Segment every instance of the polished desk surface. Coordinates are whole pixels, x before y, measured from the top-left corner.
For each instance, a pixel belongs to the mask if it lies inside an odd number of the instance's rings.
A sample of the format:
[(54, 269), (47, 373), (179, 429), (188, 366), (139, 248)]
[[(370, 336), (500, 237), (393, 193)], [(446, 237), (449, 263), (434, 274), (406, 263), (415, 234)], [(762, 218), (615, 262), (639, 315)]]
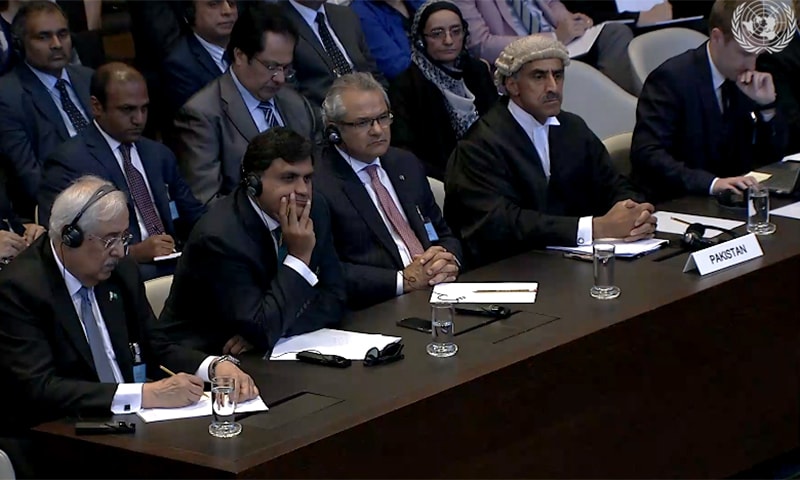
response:
[[(215, 439), (206, 434), (210, 417), (144, 425), (136, 416), (123, 417), (138, 424), (136, 435), (76, 437), (71, 421), (51, 422), (35, 429), (59, 476), (274, 477), (718, 477), (730, 475), (799, 446), (800, 392), (798, 381), (800, 221), (774, 216), (777, 234), (760, 238), (764, 257), (705, 277), (681, 272), (687, 253), (659, 262), (665, 251), (632, 261), (617, 260), (616, 278), (623, 294), (615, 301), (597, 301), (587, 295), (592, 283), (592, 264), (564, 259), (556, 252), (531, 252), (462, 275), (461, 281), (537, 281), (540, 287), (536, 303), (516, 306), (522, 312), (458, 336), (459, 353), (451, 359), (433, 359), (424, 352), (429, 336), (394, 326), (398, 318), (429, 315), (428, 292), (416, 292), (350, 315), (342, 324), (343, 329), (403, 336), (405, 360), (376, 368), (365, 368), (358, 362), (342, 370), (288, 361), (267, 362), (246, 357), (245, 368), (254, 377), (271, 412), (243, 418), (244, 431), (237, 439)], [(683, 199), (660, 207), (665, 210), (741, 219), (742, 213), (721, 208), (708, 199)], [(98, 458), (121, 465), (116, 471), (76, 460)], [(479, 320), (456, 316), (456, 329), (468, 327)]]

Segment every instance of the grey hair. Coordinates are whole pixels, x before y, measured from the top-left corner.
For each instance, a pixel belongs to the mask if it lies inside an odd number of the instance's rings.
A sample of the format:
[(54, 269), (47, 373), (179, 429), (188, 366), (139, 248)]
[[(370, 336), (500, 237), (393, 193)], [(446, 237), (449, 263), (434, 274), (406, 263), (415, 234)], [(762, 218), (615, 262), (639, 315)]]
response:
[(346, 114), (345, 108), (342, 101), (342, 97), (345, 91), (349, 90), (370, 91), (380, 91), (382, 94), (388, 108), (391, 109), (389, 98), (387, 92), (379, 82), (375, 80), (371, 74), (363, 72), (357, 72), (338, 77), (333, 83), (327, 93), (322, 105), (322, 116), (323, 124), (335, 123), (343, 120)]
[[(79, 178), (57, 196), (52, 206), (49, 227), (49, 237), (56, 242), (60, 242), (63, 228), (71, 223), (78, 214), (97, 192), (101, 188), (115, 189), (114, 185), (103, 179), (95, 176), (88, 175)], [(103, 223), (110, 221), (128, 210), (126, 194), (118, 190), (105, 195), (84, 212), (76, 225), (84, 232), (93, 232)]]

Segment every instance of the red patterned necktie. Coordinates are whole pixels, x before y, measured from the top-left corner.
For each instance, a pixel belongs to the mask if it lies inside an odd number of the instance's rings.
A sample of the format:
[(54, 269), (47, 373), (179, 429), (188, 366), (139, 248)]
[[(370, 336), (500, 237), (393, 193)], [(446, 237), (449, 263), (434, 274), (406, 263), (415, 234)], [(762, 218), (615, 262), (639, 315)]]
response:
[(370, 177), (372, 186), (379, 200), (380, 205), (390, 222), (405, 244), (412, 258), (416, 255), (424, 253), (423, 247), (408, 223), (403, 217), (384, 185), (380, 182), (377, 165), (369, 165), (366, 169)]
[(142, 173), (132, 165), (129, 144), (121, 144), (119, 148), (122, 154), (124, 170), (135, 205), (144, 221), (147, 232), (149, 236), (163, 234), (164, 230), (163, 224), (156, 211), (154, 203), (149, 193)]

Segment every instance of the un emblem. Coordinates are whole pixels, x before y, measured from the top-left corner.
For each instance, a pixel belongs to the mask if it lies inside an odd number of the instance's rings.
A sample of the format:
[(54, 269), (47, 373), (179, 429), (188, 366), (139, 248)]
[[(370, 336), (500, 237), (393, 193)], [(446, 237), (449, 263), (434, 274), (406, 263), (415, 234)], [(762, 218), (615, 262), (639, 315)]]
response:
[(790, 1), (772, 0), (763, 0), (756, 2), (748, 2), (740, 4), (734, 11), (732, 19), (732, 32), (736, 41), (745, 51), (756, 54), (765, 53), (775, 53), (784, 49), (791, 41), (797, 29), (795, 15)]

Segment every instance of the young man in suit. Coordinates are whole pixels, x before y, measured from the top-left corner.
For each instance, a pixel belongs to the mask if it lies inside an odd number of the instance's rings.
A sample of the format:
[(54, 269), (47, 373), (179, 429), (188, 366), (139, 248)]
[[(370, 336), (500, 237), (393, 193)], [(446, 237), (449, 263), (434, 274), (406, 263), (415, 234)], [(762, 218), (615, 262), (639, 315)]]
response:
[(754, 0), (718, 1), (713, 5), (709, 19), (709, 41), (694, 50), (688, 51), (665, 62), (648, 76), (639, 99), (631, 152), (632, 170), (631, 177), (655, 202), (688, 194), (713, 195), (727, 190), (741, 192), (757, 182), (754, 178), (745, 175), (758, 166), (778, 161), (783, 157), (787, 140), (785, 120), (781, 111), (776, 109), (776, 93), (771, 74), (756, 71), (756, 54), (746, 52), (732, 35), (732, 17), (737, 6)]
[(41, 161), (64, 141), (76, 135), (90, 124), (89, 84), (92, 70), (69, 64), (73, 49), (66, 17), (57, 4), (47, 1), (33, 1), (22, 6), (15, 17), (12, 26), (12, 34), (23, 59), (11, 72), (0, 78), (0, 155), (8, 166), (9, 195), (18, 213), (27, 219), (33, 219), (41, 171)]
[(184, 8), (184, 18), (191, 30), (180, 38), (164, 60), (162, 71), (165, 95), (171, 107), (168, 111), (171, 117), (194, 94), (226, 71), (229, 65), (225, 53), (233, 26), (238, 17), (237, 4), (235, 0), (183, 0)]
[[(54, 203), (48, 236), (42, 236), (5, 268), (0, 276), (0, 373), (8, 393), (1, 402), (0, 445), (25, 443), (26, 428), (65, 416), (108, 416), (112, 413), (132, 413), (142, 408), (186, 406), (196, 402), (203, 393), (203, 383), (216, 375), (234, 376), (237, 380), (240, 401), (255, 397), (258, 391), (251, 378), (240, 370), (232, 357), (212, 357), (178, 344), (165, 333), (174, 326), (155, 320), (135, 263), (125, 256), (125, 247), (130, 239), (127, 200), (126, 195), (104, 180), (94, 177), (82, 177), (58, 196)], [(147, 383), (146, 378), (164, 378), (160, 364), (178, 375)], [(137, 348), (146, 367), (135, 367), (134, 353)]]
[(100, 67), (92, 78), (91, 93), (92, 109), (95, 121), (79, 135), (66, 142), (45, 160), (39, 197), (41, 223), (47, 224), (55, 197), (75, 179), (85, 174), (93, 174), (112, 182), (129, 197), (130, 230), (134, 241), (129, 250), (130, 255), (138, 262), (146, 279), (171, 274), (175, 266), (175, 261), (153, 262), (154, 257), (167, 255), (175, 251), (176, 241), (185, 239), (194, 224), (205, 211), (205, 207), (193, 196), (188, 186), (179, 173), (175, 157), (169, 149), (160, 143), (141, 137), (148, 115), (149, 98), (145, 80), (138, 71), (122, 63), (110, 63)]
[(181, 170), (196, 197), (204, 204), (230, 194), (239, 183), (242, 157), (251, 138), (275, 126), (288, 126), (302, 136), (314, 140), (318, 138), (317, 115), (307, 100), (285, 83), (294, 77), (296, 31), (277, 5), (258, 2), (242, 12), (232, 31), (227, 50), (227, 57), (232, 62), (228, 71), (201, 90), (186, 103), (176, 116), (171, 143), (177, 155)]
[(329, 146), (325, 148), (317, 173), (317, 187), (330, 205), (333, 237), (346, 279), (349, 305), (358, 309), (412, 291), (426, 289), (438, 283), (455, 281), (460, 269), (461, 246), (445, 222), (435, 201), (421, 163), (412, 153), (390, 147), (392, 116), (388, 97), (382, 86), (369, 73), (353, 73), (337, 78), (323, 102), (323, 114)]
[(312, 143), (287, 127), (275, 127), (255, 137), (243, 157), (243, 183), (230, 195), (214, 204), (207, 215), (196, 225), (187, 243), (160, 319), (169, 323), (176, 319), (192, 319), (192, 330), (201, 332), (201, 341), (196, 347), (210, 353), (237, 353), (253, 347), (261, 351), (270, 351), (281, 337), (301, 334), (338, 323), (344, 311), (345, 288), (341, 270), (331, 238), (331, 224), (326, 204), (322, 198), (313, 195), (313, 176)]
[(328, 4), (323, 0), (281, 0), (284, 11), (299, 33), (299, 39), (295, 53), (295, 65), (300, 92), (314, 105), (320, 106), (335, 78), (355, 71), (371, 73), (383, 86), (388, 88), (388, 83), (378, 68), (368, 46), (358, 17), (348, 6)]
[(589, 245), (597, 238), (621, 238), (631, 241), (653, 235), (655, 228), (654, 206), (636, 202), (642, 198), (614, 168), (602, 143), (578, 116), (561, 111), (565, 66), (570, 62), (566, 48), (556, 40), (541, 36), (530, 36), (514, 41), (505, 48), (496, 62), (495, 84), (506, 94), (476, 122), (451, 155), (446, 174), (445, 214), (448, 222), (461, 237), (472, 262), (483, 264), (535, 248), (551, 245)]

